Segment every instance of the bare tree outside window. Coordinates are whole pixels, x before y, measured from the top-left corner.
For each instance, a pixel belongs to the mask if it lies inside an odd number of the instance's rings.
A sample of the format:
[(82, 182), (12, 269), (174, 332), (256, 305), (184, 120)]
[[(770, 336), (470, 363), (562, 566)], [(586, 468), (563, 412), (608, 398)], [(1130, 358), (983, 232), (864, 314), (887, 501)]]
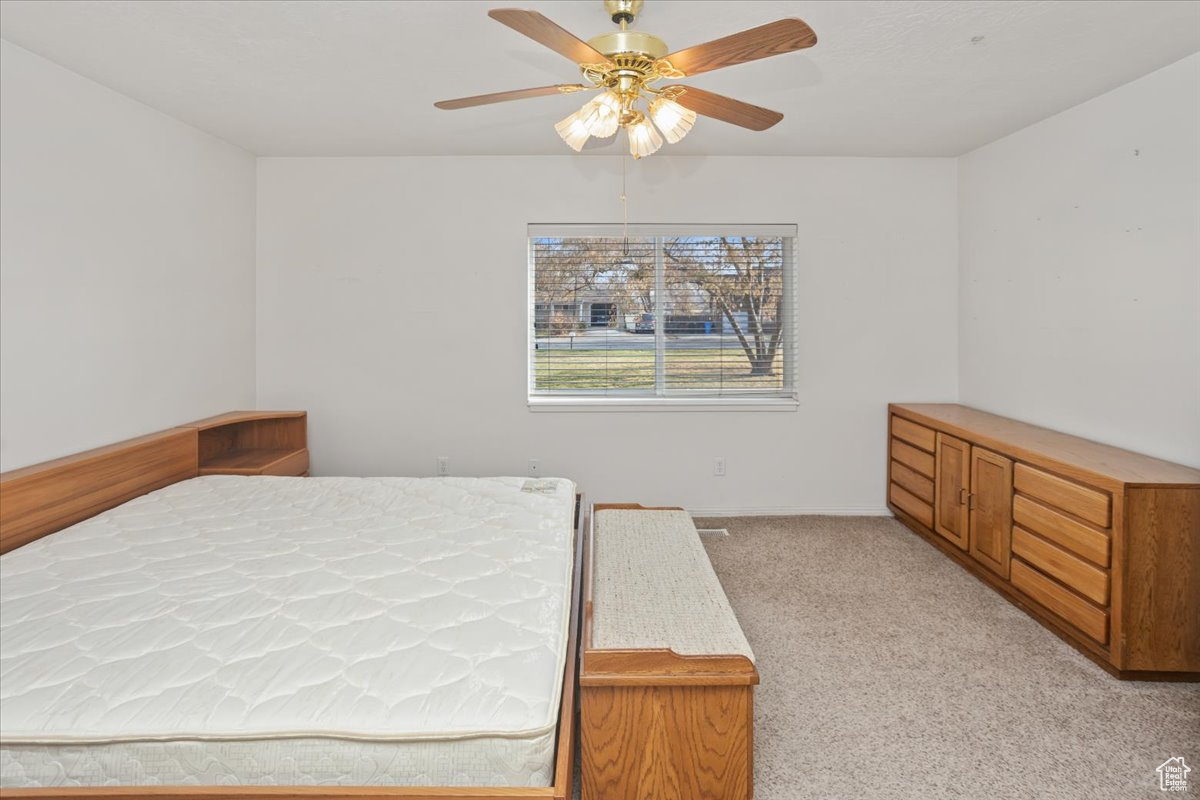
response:
[(735, 335), (746, 357), (750, 374), (754, 376), (773, 376), (779, 368), (777, 362), (783, 331), (781, 323), (784, 291), (783, 268), (783, 239), (755, 237), (666, 238), (663, 248), (670, 263), (666, 268), (668, 286), (685, 292), (693, 287), (706, 297), (711, 306), (719, 311), (725, 324)]

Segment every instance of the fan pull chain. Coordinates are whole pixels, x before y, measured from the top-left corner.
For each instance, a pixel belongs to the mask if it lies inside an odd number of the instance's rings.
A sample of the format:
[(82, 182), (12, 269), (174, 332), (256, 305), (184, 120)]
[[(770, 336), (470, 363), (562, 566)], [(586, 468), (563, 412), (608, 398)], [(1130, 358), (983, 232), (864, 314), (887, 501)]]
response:
[(622, 185), (620, 197), (623, 211), (623, 254), (628, 259), (628, 206), (626, 188), (626, 157), (622, 156), (621, 160), (622, 170)]

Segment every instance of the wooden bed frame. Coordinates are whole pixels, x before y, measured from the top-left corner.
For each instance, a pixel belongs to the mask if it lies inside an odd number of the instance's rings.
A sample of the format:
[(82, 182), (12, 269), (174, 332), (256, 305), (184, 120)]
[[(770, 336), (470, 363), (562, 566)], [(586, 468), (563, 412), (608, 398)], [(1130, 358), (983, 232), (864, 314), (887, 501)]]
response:
[[(159, 488), (199, 475), (200, 469), (197, 422), (190, 425), (159, 432), (25, 468), (0, 474), (0, 553), (8, 551)], [(188, 786), (184, 785), (18, 788), (0, 789), (2, 798), (94, 798), (142, 800), (149, 798), (210, 798), (218, 800), (290, 797), (425, 800), (568, 800), (572, 797), (577, 719), (578, 654), (582, 581), (585, 555), (583, 530), (586, 522), (582, 497), (577, 495), (574, 521), (575, 533), (571, 615), (555, 755), (554, 785), (547, 787), (267, 786)]]

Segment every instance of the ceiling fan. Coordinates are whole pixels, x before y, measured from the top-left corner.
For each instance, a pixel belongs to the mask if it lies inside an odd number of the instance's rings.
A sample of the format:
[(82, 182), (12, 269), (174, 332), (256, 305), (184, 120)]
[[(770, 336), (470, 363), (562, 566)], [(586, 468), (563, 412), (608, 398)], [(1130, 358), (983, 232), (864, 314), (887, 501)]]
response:
[[(652, 85), (661, 80), (673, 80), (813, 46), (818, 38), (808, 25), (797, 18), (786, 18), (672, 53), (660, 37), (628, 29), (643, 6), (643, 0), (605, 0), (603, 5), (620, 30), (596, 36), (586, 43), (534, 10), (492, 9), (489, 16), (577, 63), (587, 83), (561, 84), (446, 100), (435, 103), (438, 108), (452, 110), (526, 98), (593, 90), (601, 92), (555, 126), (562, 139), (578, 153), (589, 137), (606, 138), (625, 128), (634, 159), (652, 154), (660, 148), (664, 138), (674, 145), (693, 128), (698, 113), (756, 131), (766, 130), (782, 120), (783, 114), (690, 86), (671, 84), (659, 88)], [(644, 102), (645, 113), (637, 106)]]

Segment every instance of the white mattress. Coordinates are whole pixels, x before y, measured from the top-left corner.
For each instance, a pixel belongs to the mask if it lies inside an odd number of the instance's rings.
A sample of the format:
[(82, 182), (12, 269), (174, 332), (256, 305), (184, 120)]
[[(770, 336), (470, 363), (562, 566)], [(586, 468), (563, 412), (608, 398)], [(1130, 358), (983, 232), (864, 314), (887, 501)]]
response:
[(175, 783), (322, 783), (420, 785), (550, 785), (570, 612), (574, 485), (553, 479), (545, 492), (523, 491), (524, 478), (250, 478), (213, 476), (176, 483), (0, 557), (0, 785), (15, 786)]

